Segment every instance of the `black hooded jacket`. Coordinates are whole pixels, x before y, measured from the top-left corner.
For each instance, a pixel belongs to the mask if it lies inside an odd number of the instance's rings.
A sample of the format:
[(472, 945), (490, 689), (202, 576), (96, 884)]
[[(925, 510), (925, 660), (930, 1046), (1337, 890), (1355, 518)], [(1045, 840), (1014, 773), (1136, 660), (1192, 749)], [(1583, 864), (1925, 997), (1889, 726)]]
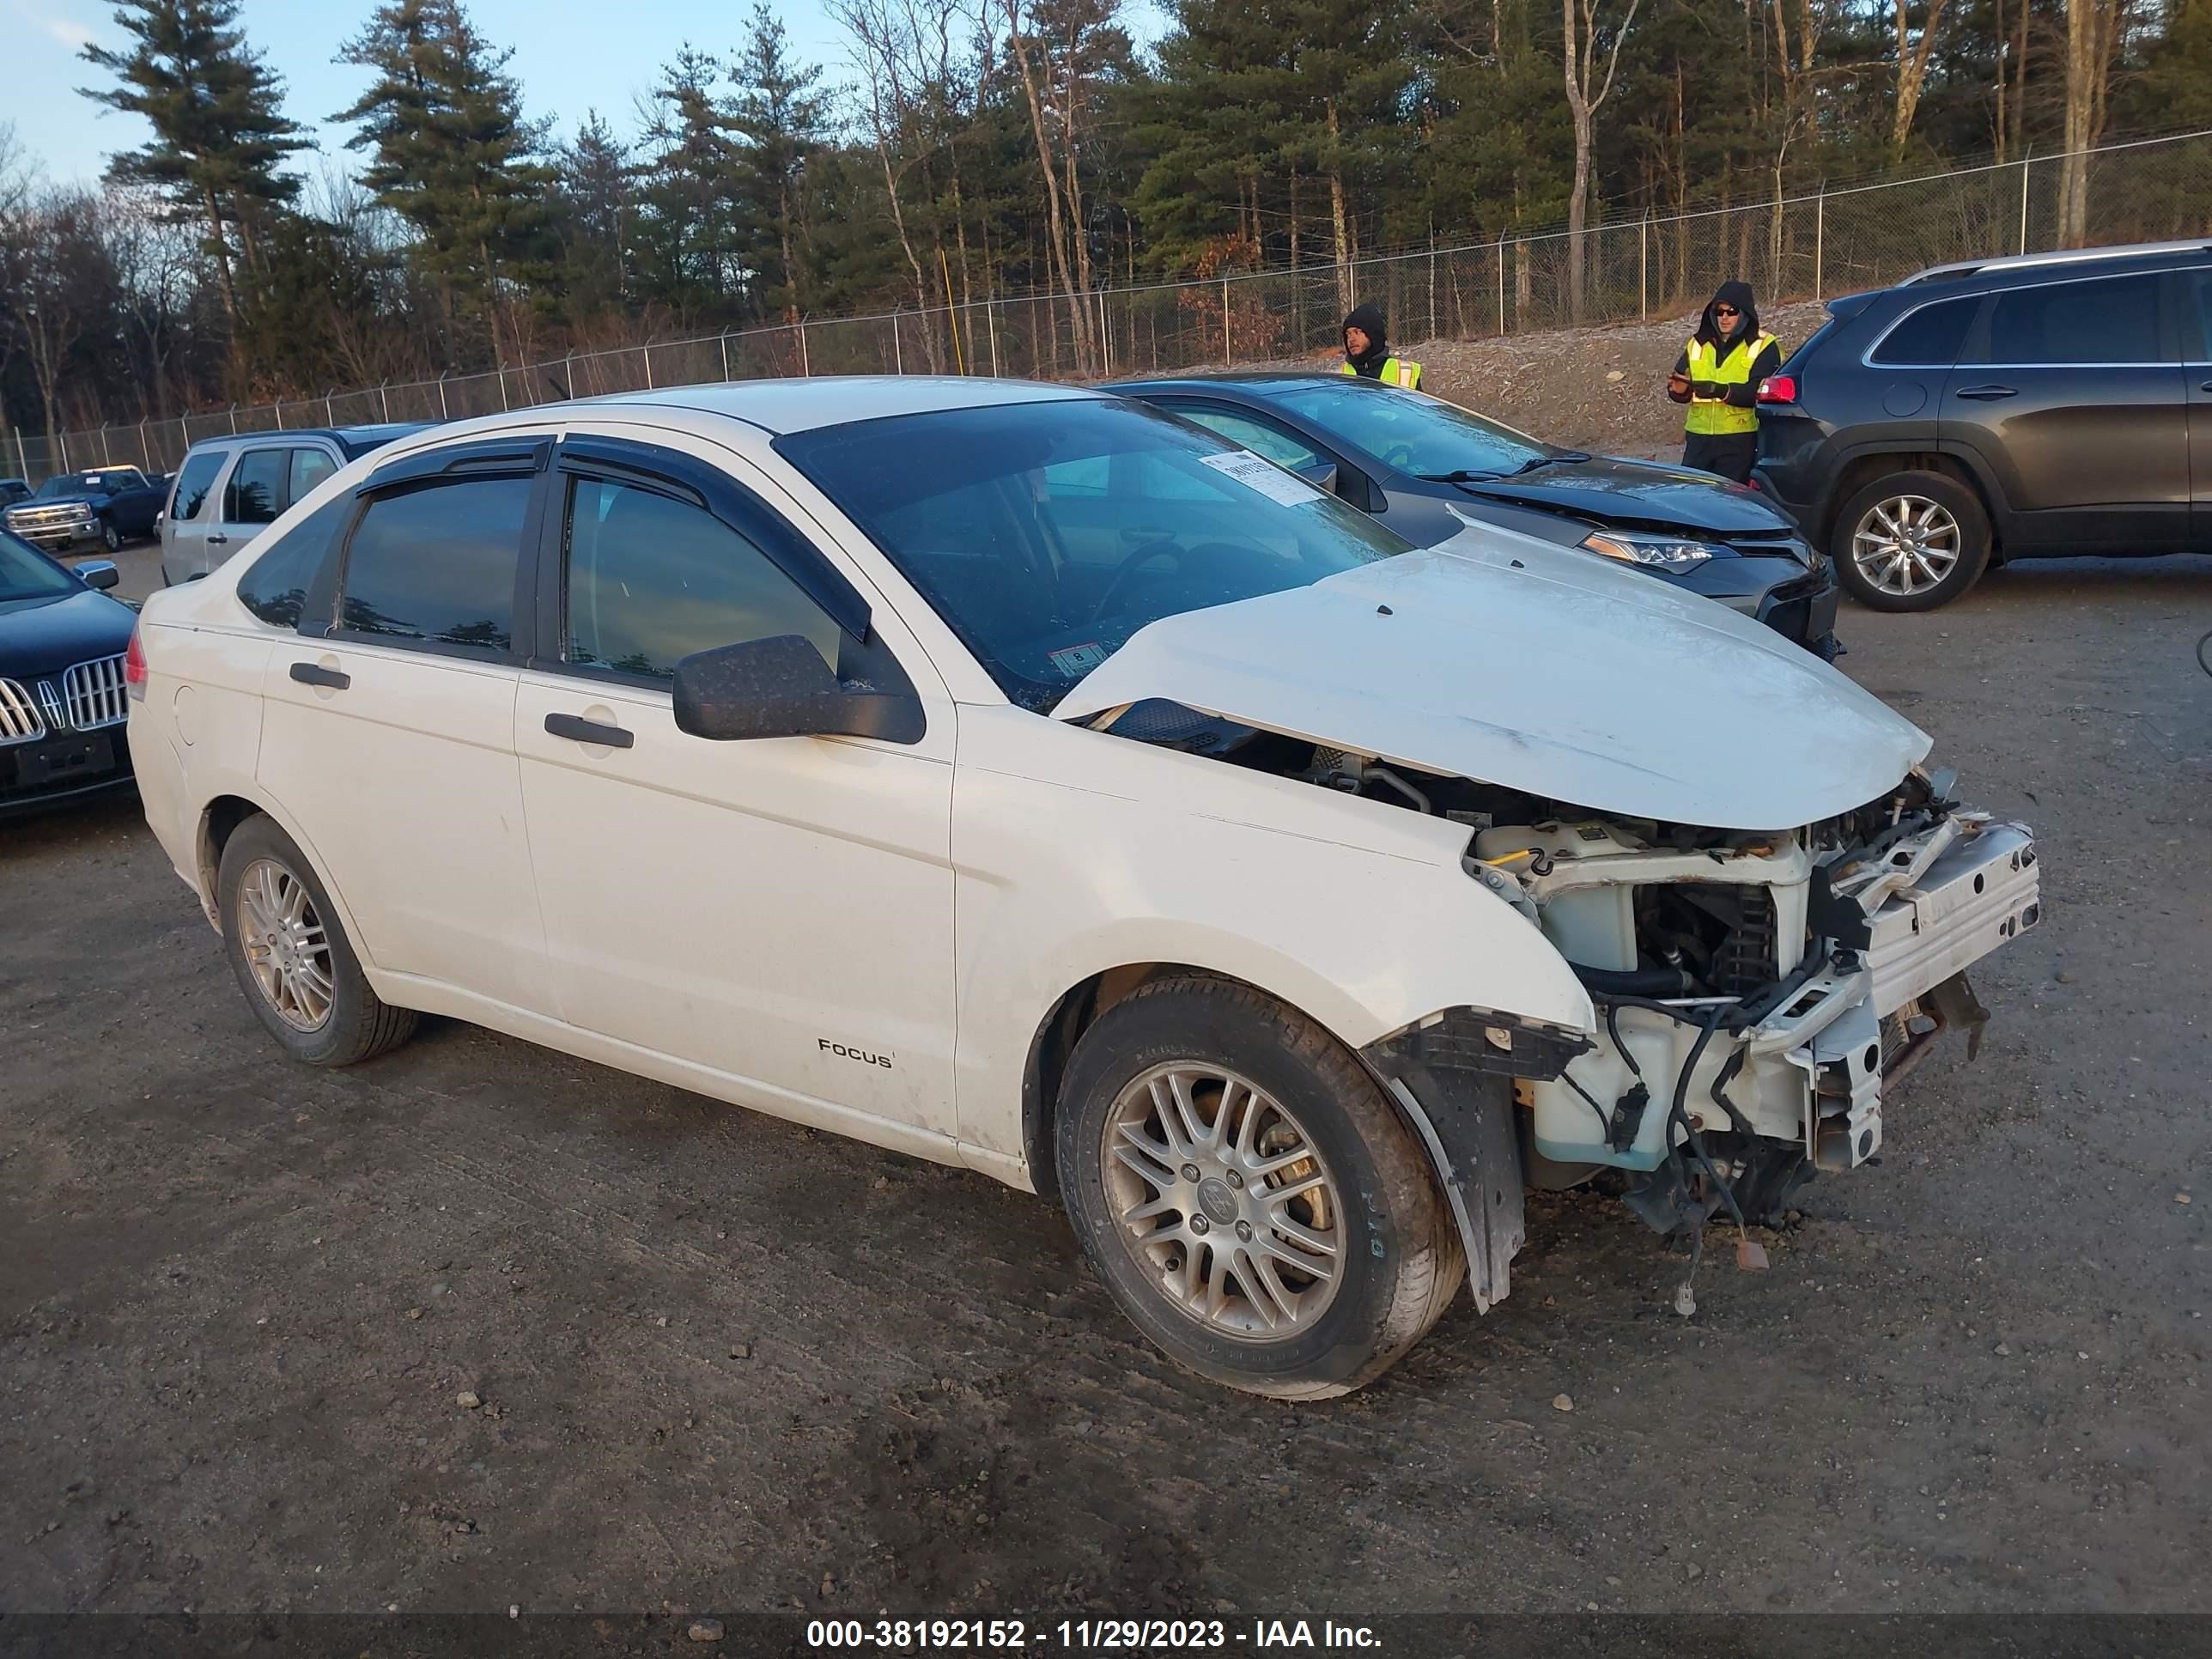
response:
[(1364, 303), (1355, 307), (1345, 319), (1341, 328), (1346, 331), (1357, 327), (1367, 335), (1370, 346), (1366, 352), (1355, 357), (1346, 347), (1346, 360), (1360, 377), (1379, 380), (1382, 368), (1389, 355), (1385, 318), (1380, 307)]
[[(1704, 311), (1692, 338), (1713, 345), (1718, 356), (1723, 357), (1737, 343), (1758, 338), (1759, 329), (1753, 290), (1748, 284), (1737, 280), (1723, 283)], [(1729, 387), (1725, 400), (1737, 408), (1756, 408), (1756, 390), (1760, 380), (1778, 372), (1782, 362), (1778, 346), (1771, 344), (1760, 351), (1752, 363), (1748, 380), (1741, 386)], [(1722, 329), (1716, 319), (1713, 307), (1724, 302), (1736, 306), (1739, 313), (1734, 330)], [(1674, 373), (1686, 375), (1690, 365), (1686, 348), (1678, 359)]]

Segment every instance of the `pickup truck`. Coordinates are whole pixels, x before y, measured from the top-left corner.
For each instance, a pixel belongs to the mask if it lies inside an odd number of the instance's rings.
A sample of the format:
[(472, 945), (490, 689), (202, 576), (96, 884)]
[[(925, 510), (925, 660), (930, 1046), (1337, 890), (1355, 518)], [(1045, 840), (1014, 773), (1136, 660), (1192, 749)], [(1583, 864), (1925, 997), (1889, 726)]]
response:
[(129, 540), (151, 536), (167, 494), (168, 476), (150, 478), (137, 467), (109, 467), (54, 476), (45, 482), (29, 500), (5, 509), (5, 528), (52, 554), (69, 551), (82, 543), (100, 543), (112, 553)]

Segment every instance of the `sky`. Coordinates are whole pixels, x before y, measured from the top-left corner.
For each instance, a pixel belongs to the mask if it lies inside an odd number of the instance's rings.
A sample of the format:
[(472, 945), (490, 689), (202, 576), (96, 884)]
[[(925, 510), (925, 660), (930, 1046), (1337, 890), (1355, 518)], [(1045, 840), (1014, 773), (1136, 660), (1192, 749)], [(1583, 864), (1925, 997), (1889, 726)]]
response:
[[(555, 118), (556, 137), (566, 140), (587, 109), (596, 109), (623, 132), (635, 131), (635, 100), (657, 80), (659, 67), (687, 42), (718, 56), (730, 56), (742, 38), (752, 0), (468, 0), (471, 15), (487, 40), (514, 47), (509, 70), (520, 85), (528, 117)], [(112, 21), (113, 0), (0, 0), (0, 62), (6, 63), (0, 121), (14, 121), (18, 138), (58, 181), (95, 182), (112, 153), (143, 144), (148, 131), (138, 118), (106, 110), (78, 95), (76, 88), (106, 82), (105, 75), (76, 56), (86, 43), (118, 46), (126, 39)], [(286, 112), (313, 133), (329, 159), (343, 167), (356, 165), (359, 154), (343, 149), (347, 129), (330, 127), (322, 118), (349, 104), (368, 82), (368, 71), (332, 63), (341, 44), (358, 32), (375, 0), (243, 0), (239, 17), (250, 43), (287, 82)], [(845, 36), (826, 16), (822, 0), (772, 0), (800, 61), (820, 62), (830, 83), (851, 80)], [(1161, 25), (1148, 0), (1140, 0), (1133, 32), (1143, 42), (1157, 37)]]

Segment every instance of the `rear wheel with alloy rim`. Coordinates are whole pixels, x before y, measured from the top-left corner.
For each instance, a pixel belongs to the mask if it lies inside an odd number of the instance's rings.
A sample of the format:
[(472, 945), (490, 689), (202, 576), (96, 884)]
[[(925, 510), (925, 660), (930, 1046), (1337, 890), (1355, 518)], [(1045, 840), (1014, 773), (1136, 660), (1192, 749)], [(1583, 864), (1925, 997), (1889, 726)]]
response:
[(1060, 1101), (1057, 1163), (1065, 1200), (1090, 1261), (1133, 1322), (1176, 1361), (1219, 1382), (1275, 1397), (1315, 1398), (1346, 1393), (1387, 1370), (1432, 1325), (1464, 1277), (1460, 1243), (1417, 1141), (1368, 1073), (1323, 1030), (1254, 990), (1222, 981), (1187, 978), (1148, 983), (1113, 1006), (1085, 1034), (1072, 1059)]
[(1916, 611), (1935, 609), (1963, 594), (1980, 576), (1990, 554), (1990, 526), (1986, 513), (1972, 490), (1945, 473), (1912, 470), (1892, 474), (1870, 483), (1845, 502), (1837, 519), (1831, 551), (1840, 584), (1857, 600), (1873, 610)]
[(416, 1014), (383, 1003), (372, 990), (325, 891), (299, 848), (272, 820), (262, 815), (239, 824), (223, 848), (217, 880), (218, 912), (233, 971), (261, 1024), (293, 1057), (309, 1064), (332, 1066), (357, 1063), (403, 1042), (416, 1027)]

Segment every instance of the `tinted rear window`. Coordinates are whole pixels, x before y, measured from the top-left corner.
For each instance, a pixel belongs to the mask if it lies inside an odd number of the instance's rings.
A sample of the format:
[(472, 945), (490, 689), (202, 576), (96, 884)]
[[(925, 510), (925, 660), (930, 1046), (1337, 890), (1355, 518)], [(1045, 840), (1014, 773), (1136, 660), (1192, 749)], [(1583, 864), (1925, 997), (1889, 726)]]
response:
[(285, 449), (266, 448), (248, 451), (241, 457), (225, 489), (223, 509), (224, 521), (234, 524), (258, 525), (273, 523), (289, 504), (286, 491), (289, 451)]
[(512, 599), (532, 478), (475, 478), (383, 497), (373, 501), (352, 535), (346, 560), (341, 625), (351, 632), (504, 652), (511, 643)]
[(1909, 313), (1889, 331), (1872, 354), (1871, 362), (1885, 365), (1948, 367), (1956, 361), (1981, 301), (1981, 296), (1968, 296), (1926, 306)]
[(1997, 295), (1990, 323), (1988, 351), (1973, 358), (1976, 362), (2026, 366), (2156, 364), (2174, 360), (2160, 350), (2160, 278), (2154, 274), (2060, 283), (2008, 292)]

